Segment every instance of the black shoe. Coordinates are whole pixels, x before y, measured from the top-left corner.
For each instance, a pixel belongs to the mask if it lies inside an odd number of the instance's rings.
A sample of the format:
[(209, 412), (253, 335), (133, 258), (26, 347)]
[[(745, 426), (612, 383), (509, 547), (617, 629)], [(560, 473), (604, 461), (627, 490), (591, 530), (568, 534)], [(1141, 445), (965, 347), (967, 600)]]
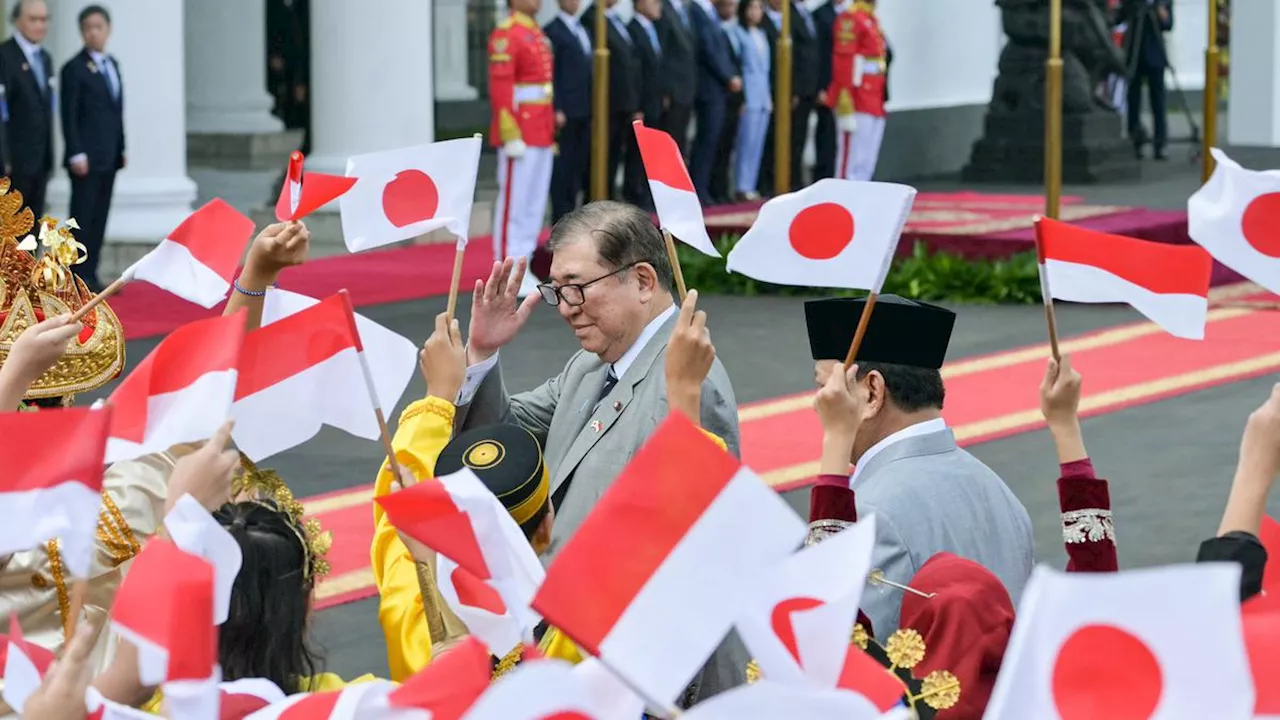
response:
[(1153, 159), (1157, 161), (1166, 161), (1167, 157), (1162, 149), (1155, 150), (1153, 155)]
[(1134, 147), (1135, 158), (1139, 160), (1144, 159), (1144, 155), (1143, 146), (1140, 144), (1135, 144)]

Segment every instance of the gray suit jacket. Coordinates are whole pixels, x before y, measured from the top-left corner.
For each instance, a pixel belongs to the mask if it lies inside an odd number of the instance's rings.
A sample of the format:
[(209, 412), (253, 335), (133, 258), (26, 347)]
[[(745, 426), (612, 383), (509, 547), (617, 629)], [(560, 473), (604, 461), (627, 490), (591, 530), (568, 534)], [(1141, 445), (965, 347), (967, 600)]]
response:
[[(1029, 514), (1002, 479), (983, 463), (957, 446), (950, 429), (901, 440), (882, 449), (869, 460), (856, 491), (859, 518), (876, 514), (876, 542), (872, 567), (881, 569), (890, 580), (906, 584), (932, 555), (945, 551), (970, 559), (989, 569), (1002, 581), (1016, 606), (1034, 564), (1034, 538)], [(883, 641), (899, 627), (902, 591), (889, 587), (867, 584), (861, 606), (873, 624), (876, 637)]]
[[(565, 482), (572, 481), (561, 506), (557, 506), (552, 543), (545, 558), (552, 558), (583, 521), (631, 458), (668, 414), (665, 381), (665, 356), (668, 339), (678, 315), (672, 315), (660, 328), (605, 399), (595, 405), (607, 377), (608, 367), (598, 356), (581, 350), (573, 355), (561, 373), (531, 391), (509, 396), (503, 381), (500, 363), (487, 374), (469, 405), (459, 408), (456, 422), (462, 430), (498, 423), (519, 424), (535, 435), (543, 446), (554, 497)], [(727, 373), (717, 358), (702, 389), (701, 426), (723, 439), (734, 454), (740, 455), (737, 405)]]

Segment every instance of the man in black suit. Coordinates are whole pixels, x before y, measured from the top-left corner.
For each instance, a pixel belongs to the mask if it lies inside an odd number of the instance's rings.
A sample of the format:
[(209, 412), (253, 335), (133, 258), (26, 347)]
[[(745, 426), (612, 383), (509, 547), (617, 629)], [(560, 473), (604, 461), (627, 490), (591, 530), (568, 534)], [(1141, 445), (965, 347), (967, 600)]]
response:
[[(808, 133), (809, 119), (815, 107), (820, 88), (819, 43), (816, 20), (803, 3), (791, 2), (792, 70), (792, 84), (791, 165), (789, 190), (795, 190), (804, 186), (803, 169), (803, 153)], [(775, 188), (774, 123), (771, 122), (767, 131), (758, 187), (758, 191), (764, 195), (773, 195)], [(765, 20), (762, 25), (770, 44), (771, 52), (776, 50), (778, 37), (781, 29), (781, 0), (769, 0)], [(776, 69), (771, 64), (771, 76), (776, 84)]]
[(578, 206), (580, 194), (586, 194), (588, 188), (591, 146), (592, 45), (589, 35), (576, 16), (581, 0), (559, 0), (560, 12), (542, 29), (551, 43), (554, 57), (553, 76), (553, 99), (556, 115), (558, 153), (554, 161), (551, 188), (552, 224)]
[(697, 117), (697, 131), (691, 159), (691, 177), (703, 206), (713, 204), (711, 179), (726, 120), (726, 107), (729, 95), (742, 92), (742, 80), (733, 60), (728, 38), (721, 26), (719, 15), (710, 0), (694, 0), (686, 7), (697, 37), (699, 73), (695, 101)]
[(52, 134), (54, 98), (54, 67), (48, 53), (40, 46), (47, 34), (49, 14), (45, 0), (20, 0), (13, 7), (10, 19), (14, 29), (12, 38), (0, 45), (0, 82), (3, 86), (3, 103), (0, 107), (0, 120), (4, 120), (0, 148), (3, 155), (5, 173), (38, 218), (43, 217), (47, 184), (53, 169)]
[(659, 126), (674, 138), (687, 162), (689, 158), (689, 127), (695, 99), (698, 79), (697, 38), (687, 5), (692, 0), (663, 0), (663, 7), (659, 18), (655, 23), (662, 52), (662, 75), (666, 84), (663, 100), (663, 112)]
[[(662, 0), (634, 0), (635, 14), (628, 27), (641, 71), (640, 110), (646, 125), (660, 127), (666, 86), (663, 74), (663, 51), (657, 27), (663, 12)], [(625, 171), (624, 194), (631, 196), (633, 204), (652, 212), (654, 208), (645, 171), (633, 132), (629, 138), (629, 147)]]
[[(606, 0), (606, 43), (610, 54), (609, 67), (609, 120), (608, 185), (611, 197), (617, 197), (615, 182), (618, 171), (632, 142), (628, 140), (628, 136), (634, 136), (632, 122), (636, 119), (642, 119), (640, 112), (640, 98), (641, 70), (629, 32), (614, 8), (618, 0)], [(582, 21), (594, 45), (595, 41), (595, 15), (598, 5), (594, 3), (583, 12)], [(627, 197), (628, 202), (634, 199)]]
[[(733, 165), (733, 154), (736, 143), (739, 121), (745, 99), (741, 85), (735, 90), (730, 90), (725, 97), (725, 117), (718, 143), (710, 183), (711, 203), (722, 205), (734, 201), (730, 178)], [(740, 76), (742, 71), (740, 41), (735, 32), (733, 22), (737, 12), (738, 0), (715, 0), (715, 9), (718, 15), (720, 29), (727, 42), (735, 75)]]
[(836, 131), (834, 114), (828, 105), (827, 91), (832, 81), (833, 30), (835, 19), (843, 10), (847, 0), (828, 0), (813, 12), (817, 38), (817, 83), (818, 91), (813, 112), (817, 119), (814, 132), (815, 160), (812, 175), (812, 181), (833, 177), (836, 151)]
[(1147, 86), (1154, 128), (1153, 139), (1154, 160), (1166, 160), (1164, 149), (1167, 142), (1167, 113), (1165, 73), (1169, 63), (1163, 35), (1173, 29), (1173, 8), (1170, 0), (1126, 0), (1119, 11), (1119, 21), (1126, 26), (1124, 45), (1127, 61), (1129, 86), (1127, 100), (1128, 132), (1138, 158), (1143, 158), (1143, 147), (1147, 139), (1141, 122), (1142, 94), (1143, 84)]
[(103, 286), (97, 273), (116, 174), (125, 165), (125, 140), (123, 122), (123, 86), (118, 64), (105, 50), (111, 28), (109, 15), (105, 8), (92, 4), (81, 11), (78, 19), (85, 47), (62, 67), (60, 78), (62, 127), (65, 143), (65, 165), (71, 179), (70, 215), (79, 223), (78, 239), (86, 246), (87, 259), (75, 269), (90, 288), (98, 292)]

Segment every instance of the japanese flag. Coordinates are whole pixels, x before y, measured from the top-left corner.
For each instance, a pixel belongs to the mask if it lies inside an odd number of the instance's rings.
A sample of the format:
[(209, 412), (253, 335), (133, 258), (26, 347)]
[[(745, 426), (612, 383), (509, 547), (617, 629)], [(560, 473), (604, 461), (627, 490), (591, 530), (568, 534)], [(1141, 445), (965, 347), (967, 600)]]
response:
[(1243, 168), (1219, 149), (1213, 148), (1211, 152), (1217, 163), (1213, 175), (1188, 201), (1188, 231), (1193, 240), (1207, 250), (1219, 262), (1250, 280), (1273, 292), (1280, 293), (1280, 171), (1254, 171)]
[(446, 227), (458, 240), (458, 247), (466, 247), (482, 142), (478, 136), (356, 156), (349, 158), (346, 175), (357, 180), (355, 184), (339, 201), (345, 243), (352, 253), (412, 238)]
[(645, 127), (641, 121), (634, 121), (633, 127), (661, 227), (673, 236), (703, 253), (715, 257), (720, 257), (706, 229), (701, 204), (675, 140), (666, 132)]
[(1223, 720), (1252, 717), (1255, 695), (1243, 636), (1239, 596), (1240, 566), (1226, 563), (1207, 563), (1110, 573), (1068, 574), (1038, 566), (1024, 592), (1013, 631), (985, 716), (987, 720), (1038, 718), (1081, 720), (1109, 717), (1148, 718), (1152, 720), (1213, 718)]
[(232, 286), (232, 280), (253, 233), (255, 223), (221, 199), (214, 199), (191, 215), (152, 250), (122, 274), (122, 279), (146, 281), (184, 299), (206, 308), (212, 308), (224, 299)]
[(739, 634), (755, 658), (764, 676), (774, 682), (812, 687), (834, 688), (840, 678), (863, 589), (870, 571), (875, 540), (875, 517), (871, 516), (819, 543), (808, 546), (771, 568), (763, 589), (737, 624)]
[(814, 687), (800, 687), (764, 680), (757, 683), (740, 686), (700, 703), (684, 715), (685, 720), (789, 720), (793, 718), (827, 718), (843, 720), (879, 720), (883, 715), (869, 700), (857, 694), (840, 690)]
[[(764, 582), (768, 569), (792, 553), (805, 538), (806, 526), (777, 494), (681, 415), (668, 416), (596, 504), (594, 509), (556, 557), (533, 603), (533, 608), (590, 654), (596, 656), (654, 701), (669, 702), (679, 695), (751, 602), (751, 597)], [(618, 562), (618, 548), (626, 547), (627, 562)]]
[(1049, 219), (1040, 219), (1035, 223), (1044, 296), (1073, 302), (1092, 303), (1124, 302), (1133, 307), (1174, 336), (1187, 339), (1203, 339), (1207, 317), (1208, 294), (1212, 272), (1212, 258), (1201, 248), (1191, 245), (1172, 245), (1097, 232)]
[(833, 179), (824, 179), (804, 189), (773, 198), (763, 205), (753, 225), (740, 239), (728, 256), (727, 269), (762, 281), (784, 285), (860, 289), (879, 292), (888, 272), (917, 191), (906, 185)]

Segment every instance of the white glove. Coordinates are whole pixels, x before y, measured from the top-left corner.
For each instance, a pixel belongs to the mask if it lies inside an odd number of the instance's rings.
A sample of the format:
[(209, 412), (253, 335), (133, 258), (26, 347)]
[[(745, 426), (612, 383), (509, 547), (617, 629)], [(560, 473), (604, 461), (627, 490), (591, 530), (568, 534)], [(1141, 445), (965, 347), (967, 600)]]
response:
[(519, 159), (525, 154), (527, 147), (525, 143), (521, 140), (517, 139), (504, 144), (503, 148), (507, 157), (515, 159)]
[(837, 124), (838, 128), (841, 132), (852, 133), (856, 132), (857, 128), (857, 122), (856, 115), (852, 114), (841, 116), (837, 117)]

